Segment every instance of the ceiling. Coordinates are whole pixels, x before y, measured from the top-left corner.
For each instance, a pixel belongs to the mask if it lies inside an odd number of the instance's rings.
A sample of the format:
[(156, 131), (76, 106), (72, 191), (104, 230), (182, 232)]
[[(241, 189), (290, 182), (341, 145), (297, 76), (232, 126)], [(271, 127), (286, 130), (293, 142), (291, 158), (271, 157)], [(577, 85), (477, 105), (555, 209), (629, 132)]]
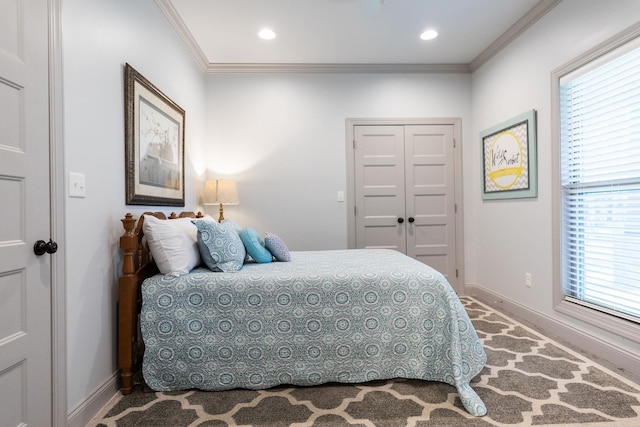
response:
[[(158, 5), (178, 32), (206, 72), (311, 71), (390, 71), (399, 72), (450, 71), (467, 72), (479, 66), (557, 4), (561, 0), (156, 0)], [(278, 36), (272, 40), (262, 40), (256, 34), (264, 27), (270, 27)], [(434, 40), (424, 41), (419, 36), (425, 29), (436, 29), (440, 35)]]

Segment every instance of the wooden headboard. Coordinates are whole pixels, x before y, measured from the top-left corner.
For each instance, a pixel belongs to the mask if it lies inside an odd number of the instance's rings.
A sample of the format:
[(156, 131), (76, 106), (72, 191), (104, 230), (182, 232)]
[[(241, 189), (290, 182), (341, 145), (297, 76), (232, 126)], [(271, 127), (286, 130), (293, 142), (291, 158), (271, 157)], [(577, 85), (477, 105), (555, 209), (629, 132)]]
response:
[(118, 320), (118, 366), (120, 370), (122, 393), (127, 394), (131, 393), (133, 385), (133, 376), (139, 367), (143, 348), (138, 335), (138, 318), (141, 306), (141, 299), (140, 286), (145, 279), (158, 273), (158, 270), (150, 254), (148, 245), (143, 239), (143, 231), (144, 215), (152, 215), (161, 220), (180, 218), (199, 218), (203, 217), (202, 213), (184, 212), (179, 214), (171, 213), (168, 218), (163, 212), (145, 212), (137, 219), (129, 213), (121, 220), (125, 231), (120, 238), (119, 246), (123, 254), (122, 274), (119, 278)]

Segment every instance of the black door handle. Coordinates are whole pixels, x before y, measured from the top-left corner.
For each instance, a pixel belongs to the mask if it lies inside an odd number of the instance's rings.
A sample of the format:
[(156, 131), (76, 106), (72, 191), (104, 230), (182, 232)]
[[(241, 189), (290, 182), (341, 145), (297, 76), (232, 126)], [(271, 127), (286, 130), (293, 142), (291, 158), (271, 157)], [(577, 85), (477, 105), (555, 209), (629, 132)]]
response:
[(412, 223), (416, 220), (412, 217), (409, 217), (408, 220), (409, 223)]
[(35, 242), (34, 247), (34, 253), (39, 256), (40, 256), (46, 253), (52, 254), (58, 251), (58, 244), (50, 239), (48, 243), (43, 240), (39, 240)]
[(404, 218), (400, 217), (397, 219), (397, 221), (400, 225), (401, 224), (404, 222)]

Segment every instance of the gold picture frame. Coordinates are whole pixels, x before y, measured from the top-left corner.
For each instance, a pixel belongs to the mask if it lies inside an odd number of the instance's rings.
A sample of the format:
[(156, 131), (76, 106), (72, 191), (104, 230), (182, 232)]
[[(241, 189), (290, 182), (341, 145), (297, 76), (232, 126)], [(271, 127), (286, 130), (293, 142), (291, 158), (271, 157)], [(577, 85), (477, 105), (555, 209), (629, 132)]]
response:
[(124, 76), (125, 114), (125, 147), (126, 205), (184, 206), (184, 153), (185, 111), (128, 64), (125, 64)]

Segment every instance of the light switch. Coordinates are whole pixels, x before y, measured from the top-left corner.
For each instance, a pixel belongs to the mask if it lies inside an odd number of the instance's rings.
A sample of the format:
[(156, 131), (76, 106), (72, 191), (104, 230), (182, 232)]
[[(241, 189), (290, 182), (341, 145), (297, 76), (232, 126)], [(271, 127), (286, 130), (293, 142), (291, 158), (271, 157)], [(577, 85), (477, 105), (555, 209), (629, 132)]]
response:
[(339, 202), (343, 202), (345, 201), (344, 196), (344, 191), (338, 191), (337, 194), (337, 201)]
[(68, 188), (69, 196), (74, 197), (84, 198), (86, 194), (85, 176), (84, 174), (69, 172)]

